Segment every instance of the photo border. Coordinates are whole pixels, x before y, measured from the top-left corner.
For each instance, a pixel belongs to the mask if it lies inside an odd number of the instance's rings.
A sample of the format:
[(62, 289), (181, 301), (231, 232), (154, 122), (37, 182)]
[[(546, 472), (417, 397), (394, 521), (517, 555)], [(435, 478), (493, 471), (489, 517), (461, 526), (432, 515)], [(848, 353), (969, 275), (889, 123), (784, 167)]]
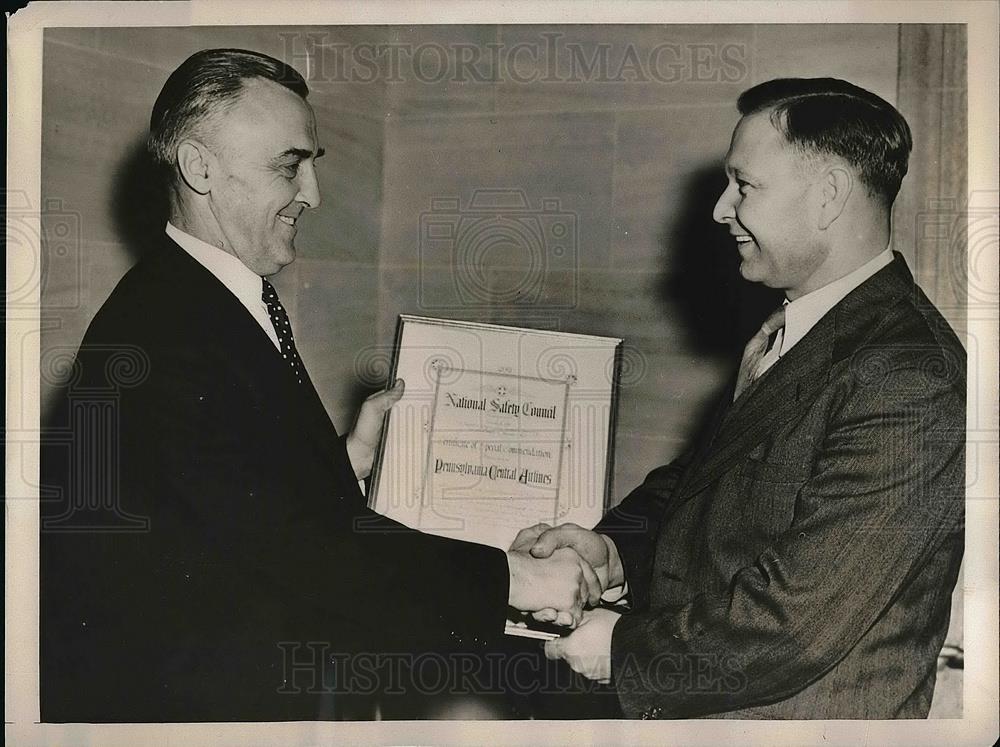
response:
[[(771, 746), (814, 744), (991, 744), (997, 736), (998, 671), (996, 611), (998, 607), (998, 542), (997, 433), (980, 432), (968, 445), (992, 471), (968, 490), (965, 566), (965, 690), (963, 718), (922, 721), (839, 721), (759, 722), (720, 720), (660, 722), (623, 721), (505, 722), (501, 731), (491, 722), (336, 722), (70, 725), (38, 724), (38, 501), (6, 500), (5, 592), (5, 734), (8, 744), (72, 744), (82, 741), (106, 746), (275, 743), (289, 746), (322, 742), (381, 744), (456, 744), (501, 742), (514, 745), (575, 744), (685, 745), (758, 744)], [(446, 24), (597, 23), (968, 23), (969, 192), (998, 193), (997, 120), (998, 41), (996, 37), (998, 6), (992, 2), (632, 2), (614, 6), (596, 2), (505, 2), (499, 5), (452, 2), (278, 2), (104, 2), (31, 4), (8, 19), (8, 196), (20, 191), (40, 205), (42, 33), (48, 27), (228, 25)], [(37, 287), (27, 306), (8, 313), (6, 328), (6, 496), (30, 496), (38, 465), (39, 393), (39, 316)], [(997, 310), (979, 311), (968, 319), (968, 330), (981, 344), (969, 386), (994, 387), (969, 396), (997, 428)], [(7, 288), (39, 271), (36, 252), (31, 256), (7, 254)], [(976, 268), (997, 278), (997, 256)]]

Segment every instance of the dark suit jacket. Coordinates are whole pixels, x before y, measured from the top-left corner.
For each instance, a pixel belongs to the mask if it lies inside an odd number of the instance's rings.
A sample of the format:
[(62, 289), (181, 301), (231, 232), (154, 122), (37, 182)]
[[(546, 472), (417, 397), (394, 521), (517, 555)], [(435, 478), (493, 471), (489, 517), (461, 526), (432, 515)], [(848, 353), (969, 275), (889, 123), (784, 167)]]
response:
[(597, 526), (615, 540), (625, 567), (635, 610), (617, 622), (612, 641), (613, 678), (625, 712), (629, 717), (659, 718), (719, 715), (736, 718), (867, 718), (926, 717), (934, 687), (937, 658), (948, 627), (951, 596), (964, 548), (965, 353), (955, 335), (913, 281), (900, 255), (894, 261), (848, 295), (733, 405), (731, 388), (711, 428), (684, 459), (655, 471)]
[(164, 236), (123, 279), (89, 326), (63, 407), (49, 429), (44, 451), (41, 551), (41, 714), (43, 721), (163, 721), (312, 719), (329, 712), (322, 665), (356, 652), (473, 651), (503, 634), (508, 579), (505, 555), (496, 549), (420, 534), (368, 511), (343, 445), (310, 382), (298, 386), (275, 347), (237, 299), (209, 272)]

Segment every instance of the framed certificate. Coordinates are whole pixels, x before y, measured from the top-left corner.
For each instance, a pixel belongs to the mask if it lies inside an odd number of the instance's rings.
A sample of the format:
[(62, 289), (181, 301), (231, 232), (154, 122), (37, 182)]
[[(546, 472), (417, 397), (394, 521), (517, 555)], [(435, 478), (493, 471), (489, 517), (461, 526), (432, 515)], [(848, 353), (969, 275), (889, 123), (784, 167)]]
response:
[(405, 395), (390, 412), (376, 459), (369, 499), (373, 510), (421, 531), (507, 549), (520, 529), (541, 522), (555, 524), (571, 521), (586, 527), (595, 525), (605, 510), (612, 483), (620, 339), (403, 315), (399, 319), (390, 381), (401, 377), (406, 383)]

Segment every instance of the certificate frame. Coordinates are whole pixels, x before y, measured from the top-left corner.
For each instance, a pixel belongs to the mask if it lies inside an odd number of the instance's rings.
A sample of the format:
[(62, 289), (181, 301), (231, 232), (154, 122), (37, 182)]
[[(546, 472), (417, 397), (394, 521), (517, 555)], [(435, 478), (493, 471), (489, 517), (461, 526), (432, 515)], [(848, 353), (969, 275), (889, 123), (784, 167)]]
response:
[[(407, 380), (404, 396), (386, 416), (368, 492), (368, 507), (413, 529), (507, 549), (517, 529), (543, 521), (550, 524), (571, 521), (592, 527), (606, 511), (612, 494), (622, 346), (621, 338), (400, 314), (396, 328), (388, 381)], [(522, 635), (554, 637), (526, 631)]]

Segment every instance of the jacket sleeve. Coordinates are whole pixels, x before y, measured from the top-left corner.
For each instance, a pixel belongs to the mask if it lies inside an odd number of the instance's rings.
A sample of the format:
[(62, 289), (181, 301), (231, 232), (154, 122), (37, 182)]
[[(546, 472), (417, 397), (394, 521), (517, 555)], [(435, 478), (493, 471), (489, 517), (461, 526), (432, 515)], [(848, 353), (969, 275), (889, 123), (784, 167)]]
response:
[[(965, 381), (934, 382), (919, 366), (900, 360), (886, 370), (885, 380), (862, 382), (856, 376), (833, 401), (824, 440), (817, 444), (813, 472), (798, 494), (795, 521), (749, 564), (734, 574), (728, 588), (699, 595), (680, 608), (646, 610), (623, 616), (614, 629), (612, 644), (613, 679), (626, 714), (636, 716), (653, 711), (664, 717), (691, 717), (780, 700), (803, 689), (843, 658), (888, 608), (900, 592), (945, 542), (960, 535), (964, 522)], [(700, 667), (707, 664), (723, 671), (723, 687), (703, 688), (690, 686)]]
[(650, 472), (642, 484), (634, 490), (615, 508), (607, 513), (593, 530), (609, 537), (615, 544), (621, 560), (627, 585), (630, 605), (633, 609), (641, 609), (647, 606), (649, 585), (656, 542), (661, 524), (667, 519), (675, 489), (691, 458), (691, 452), (686, 452), (675, 460)]
[[(288, 423), (270, 436), (260, 420), (295, 418), (290, 412), (234, 414), (229, 392), (241, 389), (224, 359), (204, 361), (205, 352), (178, 347), (163, 355), (151, 347), (150, 374), (138, 387), (122, 389), (120, 403), (122, 442), (131, 458), (122, 460), (121, 475), (132, 510), (150, 518), (150, 532), (136, 545), (135, 562), (154, 569), (165, 592), (178, 598), (211, 600), (220, 610), (200, 610), (203, 619), (227, 619), (224, 601), (230, 593), (234, 604), (241, 604), (247, 589), (261, 588), (257, 603), (286, 609), (281, 637), (337, 639), (338, 631), (350, 629), (357, 640), (383, 651), (403, 646), (476, 645), (503, 635), (508, 592), (506, 555), (498, 549), (420, 533), (372, 513), (364, 504), (341, 437), (332, 439), (332, 453), (320, 456), (282, 442)], [(83, 352), (84, 367), (101, 372), (105, 364), (99, 352), (87, 358)], [(97, 451), (105, 447), (82, 433), (75, 440)], [(108, 552), (126, 565), (128, 548)], [(241, 592), (227, 591), (226, 578)], [(185, 583), (193, 590), (189, 597), (182, 596)], [(99, 463), (100, 453), (87, 458)]]

